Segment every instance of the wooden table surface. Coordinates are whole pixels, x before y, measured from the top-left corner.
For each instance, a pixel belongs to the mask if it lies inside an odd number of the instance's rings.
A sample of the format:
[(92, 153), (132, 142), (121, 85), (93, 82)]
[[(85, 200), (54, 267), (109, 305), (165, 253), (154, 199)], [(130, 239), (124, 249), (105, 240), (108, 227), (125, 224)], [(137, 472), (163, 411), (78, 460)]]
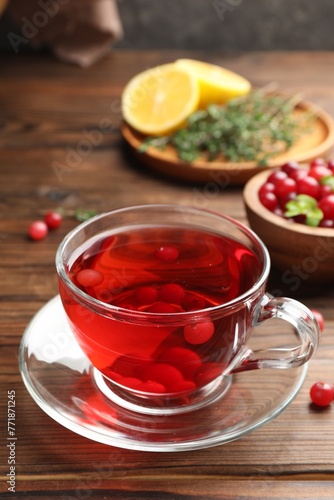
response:
[[(294, 499), (334, 498), (334, 406), (318, 412), (309, 404), (309, 388), (315, 381), (325, 379), (334, 383), (334, 294), (332, 286), (286, 293), (323, 312), (326, 324), (319, 350), (309, 364), (306, 380), (296, 398), (276, 419), (241, 439), (214, 448), (176, 453), (143, 452), (111, 447), (85, 438), (63, 427), (44, 413), (28, 394), (18, 369), (18, 348), (27, 323), (47, 301), (58, 293), (54, 262), (55, 251), (62, 238), (77, 223), (70, 215), (59, 228), (38, 244), (27, 240), (27, 227), (32, 220), (41, 218), (46, 211), (61, 206), (71, 211), (77, 208), (92, 208), (99, 212), (134, 204), (161, 202), (172, 202), (215, 209), (247, 224), (240, 187), (228, 187), (223, 191), (163, 178), (134, 161), (124, 146), (120, 132), (120, 94), (128, 79), (141, 70), (186, 55), (218, 63), (244, 75), (258, 88), (274, 82), (289, 92), (299, 92), (334, 116), (334, 53), (243, 53), (237, 55), (115, 51), (106, 59), (87, 69), (66, 65), (44, 55), (1, 56), (0, 61), (0, 266), (1, 270), (0, 367), (0, 498), (123, 499)], [(15, 446), (11, 456), (8, 444), (8, 398), (11, 393), (15, 398)], [(8, 491), (9, 459), (15, 455), (15, 493)], [(275, 282), (280, 279), (274, 272), (271, 279)]]

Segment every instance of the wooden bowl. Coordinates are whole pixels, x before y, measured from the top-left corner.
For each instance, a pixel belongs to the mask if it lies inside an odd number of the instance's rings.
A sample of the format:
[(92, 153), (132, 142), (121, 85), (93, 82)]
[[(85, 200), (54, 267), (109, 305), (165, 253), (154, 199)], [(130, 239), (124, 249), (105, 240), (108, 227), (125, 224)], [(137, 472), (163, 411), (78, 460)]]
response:
[(334, 229), (312, 227), (290, 221), (272, 213), (261, 204), (258, 197), (258, 191), (271, 172), (266, 171), (258, 174), (248, 181), (243, 190), (243, 198), (249, 223), (254, 232), (260, 237), (269, 250), (273, 267), (277, 268), (282, 274), (282, 281), (286, 284), (296, 288), (304, 283), (324, 283), (334, 281)]

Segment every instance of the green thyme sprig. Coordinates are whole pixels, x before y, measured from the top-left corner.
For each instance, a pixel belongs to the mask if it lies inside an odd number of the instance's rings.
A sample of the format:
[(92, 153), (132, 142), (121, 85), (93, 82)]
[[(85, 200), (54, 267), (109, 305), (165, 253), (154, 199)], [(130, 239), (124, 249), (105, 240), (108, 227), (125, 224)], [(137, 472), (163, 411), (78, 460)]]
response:
[(92, 209), (76, 209), (74, 212), (74, 219), (80, 222), (84, 222), (93, 217), (96, 215), (97, 215), (97, 211)]
[(229, 101), (225, 106), (212, 104), (207, 109), (194, 112), (188, 119), (187, 126), (167, 136), (157, 137), (148, 137), (138, 149), (145, 153), (150, 146), (162, 149), (171, 144), (176, 150), (180, 160), (192, 163), (197, 158), (204, 154), (209, 162), (221, 156), (232, 162), (247, 161), (255, 161), (264, 166), (271, 157), (279, 154), (289, 149), (309, 126), (313, 117), (304, 113), (298, 118), (293, 112), (300, 99), (296, 96), (292, 98), (288, 98), (277, 95), (267, 95), (261, 91), (251, 92), (248, 96)]
[(97, 211), (93, 209), (86, 209), (80, 208), (72, 210), (73, 209), (64, 209), (63, 207), (59, 207), (55, 210), (59, 213), (64, 217), (66, 216), (71, 217), (73, 217), (76, 221), (80, 222), (84, 222), (89, 219), (97, 215)]

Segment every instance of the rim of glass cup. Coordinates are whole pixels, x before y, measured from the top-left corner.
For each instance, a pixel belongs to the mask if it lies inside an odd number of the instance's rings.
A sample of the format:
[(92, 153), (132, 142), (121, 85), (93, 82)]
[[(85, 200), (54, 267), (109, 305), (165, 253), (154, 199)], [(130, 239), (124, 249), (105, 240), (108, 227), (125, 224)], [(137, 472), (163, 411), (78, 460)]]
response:
[[(231, 217), (216, 211), (183, 205), (173, 204), (143, 204), (119, 208), (106, 212), (97, 215), (80, 224), (66, 235), (58, 247), (56, 254), (56, 268), (58, 276), (70, 291), (73, 294), (88, 306), (100, 312), (104, 311), (137, 319), (157, 319), (161, 318), (180, 319), (195, 316), (208, 314), (212, 315), (216, 312), (222, 313), (223, 310), (230, 310), (231, 307), (242, 304), (262, 288), (266, 281), (270, 270), (270, 258), (268, 250), (262, 241), (252, 229)], [(172, 209), (176, 211), (185, 211), (200, 214), (207, 214), (218, 219), (223, 219), (235, 226), (250, 239), (251, 239), (261, 252), (263, 259), (263, 268), (256, 282), (245, 292), (231, 300), (225, 303), (202, 309), (180, 312), (162, 313), (158, 313), (143, 311), (135, 311), (104, 302), (93, 297), (81, 290), (69, 277), (66, 271), (63, 259), (63, 253), (68, 243), (80, 232), (97, 221), (112, 215), (117, 215), (127, 212), (148, 209), (152, 210), (157, 209)]]

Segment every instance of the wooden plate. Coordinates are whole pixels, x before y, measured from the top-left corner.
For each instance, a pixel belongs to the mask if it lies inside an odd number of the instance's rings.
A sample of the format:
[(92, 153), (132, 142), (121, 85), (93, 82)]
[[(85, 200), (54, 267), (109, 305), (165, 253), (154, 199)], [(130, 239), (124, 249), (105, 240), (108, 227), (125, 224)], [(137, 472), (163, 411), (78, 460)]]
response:
[(311, 103), (303, 101), (296, 106), (295, 114), (315, 112), (317, 117), (311, 131), (306, 133), (298, 140), (294, 146), (284, 153), (272, 158), (266, 167), (261, 167), (255, 162), (230, 162), (223, 159), (209, 162), (204, 159), (199, 159), (191, 163), (180, 161), (174, 148), (170, 146), (163, 150), (151, 147), (144, 153), (139, 152), (138, 149), (145, 137), (123, 122), (122, 133), (124, 138), (129, 145), (137, 159), (154, 170), (174, 179), (203, 183), (213, 182), (223, 187), (230, 185), (243, 185), (252, 177), (259, 172), (268, 168), (275, 168), (288, 161), (308, 162), (317, 157), (326, 157), (334, 144), (334, 121), (328, 114)]

